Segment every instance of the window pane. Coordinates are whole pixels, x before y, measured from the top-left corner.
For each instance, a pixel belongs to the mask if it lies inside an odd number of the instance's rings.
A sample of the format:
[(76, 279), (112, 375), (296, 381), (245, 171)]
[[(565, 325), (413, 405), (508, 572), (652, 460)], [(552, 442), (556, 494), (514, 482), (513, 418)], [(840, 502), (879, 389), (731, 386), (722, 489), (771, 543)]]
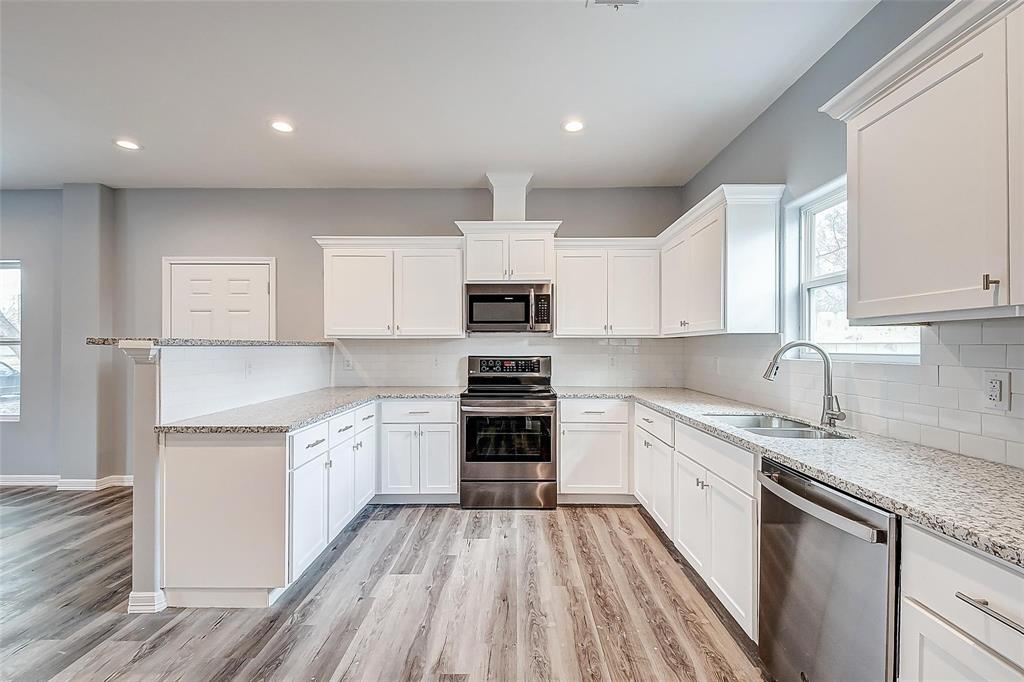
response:
[(847, 203), (845, 200), (840, 203), (811, 214), (813, 232), (812, 239), (811, 276), (816, 277), (845, 271), (847, 266)]
[(0, 345), (0, 416), (20, 416), (20, 394), (21, 374), (20, 345)]
[(809, 289), (808, 303), (810, 339), (821, 345), (829, 352), (842, 353), (911, 355), (920, 353), (920, 329), (915, 326), (849, 326), (846, 313), (846, 282)]
[(7, 340), (20, 340), (21, 334), (21, 273), (20, 264), (15, 261), (0, 261), (0, 338)]

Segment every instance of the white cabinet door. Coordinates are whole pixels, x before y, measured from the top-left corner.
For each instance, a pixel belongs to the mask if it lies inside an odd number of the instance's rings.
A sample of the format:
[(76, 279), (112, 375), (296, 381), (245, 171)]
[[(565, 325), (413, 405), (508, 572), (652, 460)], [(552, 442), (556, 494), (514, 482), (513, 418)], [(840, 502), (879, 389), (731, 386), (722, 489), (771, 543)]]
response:
[(419, 492), (425, 494), (449, 494), (458, 492), (458, 443), (457, 428), (456, 424), (434, 423), (419, 424)]
[(1008, 97), (1009, 191), (1010, 253), (1010, 304), (1024, 304), (1024, 5), (1010, 14), (1007, 19), (1007, 69)]
[(708, 478), (706, 469), (681, 453), (675, 452), (673, 456), (675, 494), (674, 499), (674, 515), (673, 540), (676, 547), (684, 556), (695, 570), (703, 576), (707, 571), (709, 548), (708, 532), (709, 528), (707, 491), (698, 484)]
[(653, 436), (649, 441), (652, 445), (647, 449), (651, 457), (651, 505), (649, 512), (669, 538), (673, 537), (673, 529), (672, 525), (673, 515), (673, 453), (672, 448)]
[(508, 234), (471, 234), (466, 236), (465, 245), (466, 281), (500, 281), (508, 278)]
[[(625, 251), (608, 252), (608, 316), (609, 334), (616, 336), (657, 336), (660, 329), (660, 251)], [(559, 272), (558, 281), (559, 295), (564, 295), (564, 283)]]
[(688, 289), (689, 248), (686, 240), (680, 240), (666, 248), (661, 254), (661, 329), (663, 335), (678, 335), (685, 332), (684, 322), (687, 318), (688, 298)]
[(535, 281), (552, 280), (554, 273), (554, 261), (553, 234), (547, 233), (526, 232), (524, 233), (509, 233), (508, 238), (508, 255), (509, 279)]
[(330, 337), (393, 336), (393, 252), (388, 250), (328, 248), (324, 252), (324, 335)]
[(709, 584), (728, 610), (748, 634), (753, 633), (755, 565), (753, 553), (756, 541), (756, 519), (755, 500), (732, 486), (712, 472), (707, 473), (708, 488), (709, 530)]
[(354, 463), (353, 438), (331, 449), (328, 454), (328, 516), (329, 538), (335, 538), (354, 516)]
[(724, 310), (725, 294), (724, 284), (725, 232), (726, 208), (722, 206), (712, 212), (698, 224), (687, 239), (688, 249), (688, 264), (686, 272), (688, 303), (684, 323), (685, 333), (721, 331), (725, 328)]
[(353, 439), (354, 472), (353, 479), (354, 514), (359, 512), (373, 497), (376, 491), (377, 465), (378, 458), (376, 443), (376, 432), (375, 428), (369, 428), (356, 435)]
[(995, 680), (1003, 682), (1024, 680), (1024, 671), (1010, 663), (934, 614), (923, 609), (913, 600), (905, 598), (901, 602), (900, 617), (899, 678), (900, 682), (960, 682), (968, 680), (984, 681)]
[(634, 428), (634, 446), (633, 450), (634, 466), (634, 495), (645, 509), (650, 513), (653, 501), (652, 486), (652, 456), (651, 449), (654, 438), (639, 428)]
[(464, 335), (463, 312), (463, 287), (462, 266), (463, 252), (459, 249), (419, 249), (415, 250), (399, 250), (395, 252), (395, 302), (394, 319), (396, 335), (402, 337), (456, 337)]
[(618, 494), (629, 494), (629, 436), (627, 424), (578, 423), (562, 423), (561, 428), (561, 439), (559, 445), (559, 491), (565, 493)]
[(290, 580), (294, 580), (300, 575), (328, 544), (328, 470), (326, 465), (328, 456), (326, 452), (290, 472), (289, 477), (290, 539)]
[(167, 315), (168, 336), (179, 338), (266, 340), (271, 339), (270, 284), (270, 265), (245, 263), (170, 263), (169, 268), (170, 288)]
[[(848, 314), (851, 319), (987, 307), (1007, 304), (1008, 183), (1007, 178), (1007, 73), (1006, 26), (1000, 22), (949, 53), (848, 122)], [(984, 291), (982, 284), (985, 273), (1003, 284)]]
[(608, 313), (607, 256), (603, 251), (558, 251), (557, 256), (557, 281), (555, 325), (558, 336), (605, 336), (607, 332)]
[(405, 494), (418, 493), (420, 472), (419, 459), (419, 424), (382, 424), (380, 445), (381, 477), (381, 493), (396, 493)]

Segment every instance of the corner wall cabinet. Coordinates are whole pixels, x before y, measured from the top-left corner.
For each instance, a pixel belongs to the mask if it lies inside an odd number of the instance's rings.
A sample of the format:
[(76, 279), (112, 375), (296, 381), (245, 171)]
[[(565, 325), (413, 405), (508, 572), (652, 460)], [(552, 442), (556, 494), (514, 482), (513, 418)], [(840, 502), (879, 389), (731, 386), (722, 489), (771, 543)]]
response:
[(562, 336), (595, 337), (608, 336), (631, 337), (654, 337), (659, 335), (660, 271), (660, 252), (656, 249), (607, 249), (606, 245), (630, 240), (568, 239), (556, 241), (556, 296), (555, 335)]
[(554, 279), (554, 235), (561, 221), (457, 221), (456, 225), (465, 235), (465, 282), (522, 281), (550, 281)]
[(681, 217), (661, 235), (661, 299), (660, 332), (667, 337), (723, 333), (773, 333), (779, 330), (778, 295), (779, 213), (784, 185), (723, 185)]
[(822, 107), (822, 111), (847, 123), (848, 256), (848, 312), (851, 319), (864, 322), (915, 321), (1016, 314), (1005, 306), (1024, 302), (1024, 263), (1020, 212), (1024, 182), (1020, 181), (1022, 120), (1020, 92), (1024, 78), (1020, 6), (1008, 17), (1014, 2), (954, 3)]
[[(463, 303), (462, 251), (460, 238), (375, 238), (317, 237), (317, 241), (324, 247), (324, 333), (326, 337), (347, 338), (384, 337), (435, 338), (464, 336)], [(393, 244), (403, 248), (377, 248), (363, 243), (379, 246)]]

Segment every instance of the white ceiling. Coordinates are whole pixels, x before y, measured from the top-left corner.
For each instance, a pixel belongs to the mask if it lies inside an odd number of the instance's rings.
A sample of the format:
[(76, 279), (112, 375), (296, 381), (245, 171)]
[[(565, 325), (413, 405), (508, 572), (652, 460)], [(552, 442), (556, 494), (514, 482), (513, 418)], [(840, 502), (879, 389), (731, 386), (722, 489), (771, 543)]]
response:
[[(434, 2), (4, 2), (0, 3), (0, 147), (0, 185), (6, 188), (52, 187), (67, 182), (100, 182), (116, 187), (482, 187), (487, 170), (533, 170), (537, 187), (665, 186), (683, 184), (755, 118), (869, 10), (877, 0), (644, 1), (639, 7), (587, 7), (584, 2)], [(274, 115), (292, 118), (298, 128), (291, 137), (273, 133), (267, 123)], [(568, 116), (581, 116), (588, 128), (577, 136), (561, 132), (560, 123)], [(145, 150), (125, 153), (111, 144), (118, 137), (136, 138)]]

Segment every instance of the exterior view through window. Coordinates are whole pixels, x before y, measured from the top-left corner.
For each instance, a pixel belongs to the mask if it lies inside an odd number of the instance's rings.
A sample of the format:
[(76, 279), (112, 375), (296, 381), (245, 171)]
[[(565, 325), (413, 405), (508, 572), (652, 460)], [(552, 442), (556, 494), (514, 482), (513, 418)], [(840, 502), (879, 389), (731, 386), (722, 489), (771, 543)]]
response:
[(21, 302), (21, 261), (0, 261), (0, 420), (16, 420), (20, 415), (21, 359), (21, 325), (22, 317)]
[(846, 192), (843, 188), (826, 195), (804, 207), (801, 212), (802, 267), (801, 276), (802, 335), (821, 346), (831, 353), (867, 355), (914, 356), (920, 353), (920, 329), (916, 326), (851, 326), (847, 318), (847, 205)]

